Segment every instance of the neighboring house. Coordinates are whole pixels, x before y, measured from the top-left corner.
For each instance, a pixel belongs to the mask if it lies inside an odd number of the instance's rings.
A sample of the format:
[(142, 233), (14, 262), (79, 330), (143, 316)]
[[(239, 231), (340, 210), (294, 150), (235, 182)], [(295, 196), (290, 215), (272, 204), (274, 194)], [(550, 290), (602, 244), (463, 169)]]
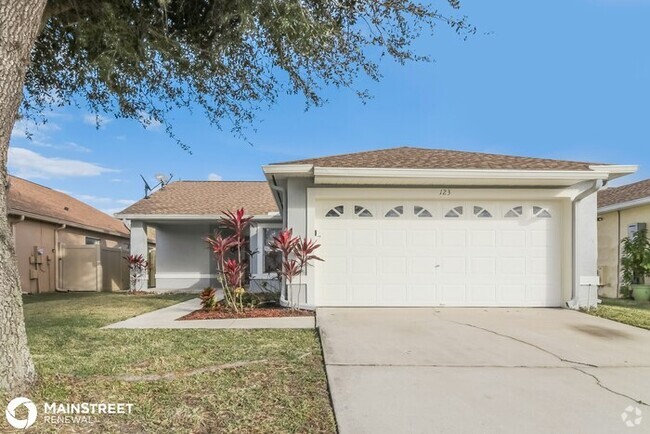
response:
[(650, 223), (650, 180), (646, 180), (614, 188), (607, 188), (600, 191), (598, 195), (598, 267), (602, 282), (601, 295), (608, 297), (619, 297), (621, 293), (620, 283), (621, 279), (620, 270), (621, 244), (623, 239), (634, 234), (639, 229), (647, 228)]
[[(104, 289), (124, 289), (121, 278), (115, 282), (108, 282), (104, 285), (104, 276), (108, 279), (109, 271), (104, 269), (106, 276), (102, 275), (102, 253), (121, 248), (128, 254), (130, 232), (122, 222), (66, 194), (14, 176), (9, 176), (8, 197), (8, 214), (15, 238), (16, 254), (23, 293), (32, 293), (51, 292), (57, 290), (98, 290), (110, 286)], [(120, 255), (120, 260), (114, 259), (110, 268), (115, 269), (115, 273), (123, 272), (123, 262)], [(64, 266), (71, 270), (64, 274)], [(83, 257), (91, 258), (84, 261)], [(94, 250), (98, 253), (93, 256)]]
[[(301, 307), (338, 306), (554, 306), (595, 304), (595, 290), (588, 301), (588, 288), (579, 286), (581, 277), (597, 275), (596, 193), (604, 182), (636, 171), (636, 166), (621, 166), (442, 150), (404, 147), (280, 163), (262, 167), (268, 184), (237, 182), (175, 182), (117, 215), (132, 220), (131, 247), (133, 254), (146, 250), (145, 231), (148, 224), (157, 227), (158, 270), (156, 276), (156, 288), (200, 287), (212, 281), (215, 270), (202, 238), (210, 232), (222, 210), (245, 207), (256, 223), (250, 235), (252, 250), (262, 251), (271, 231), (286, 227), (315, 239), (322, 245), (317, 254), (325, 260), (308, 269), (300, 302)], [(259, 253), (252, 264), (252, 276), (262, 279), (272, 272), (275, 257)], [(290, 297), (299, 292), (293, 288)]]

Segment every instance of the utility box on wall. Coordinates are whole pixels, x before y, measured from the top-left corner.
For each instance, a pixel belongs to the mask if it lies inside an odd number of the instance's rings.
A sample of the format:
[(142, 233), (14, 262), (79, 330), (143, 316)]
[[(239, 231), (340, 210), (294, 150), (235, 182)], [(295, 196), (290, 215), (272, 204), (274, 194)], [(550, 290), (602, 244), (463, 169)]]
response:
[(634, 237), (637, 232), (642, 231), (646, 231), (647, 227), (646, 223), (635, 223), (628, 226), (628, 237), (630, 238)]

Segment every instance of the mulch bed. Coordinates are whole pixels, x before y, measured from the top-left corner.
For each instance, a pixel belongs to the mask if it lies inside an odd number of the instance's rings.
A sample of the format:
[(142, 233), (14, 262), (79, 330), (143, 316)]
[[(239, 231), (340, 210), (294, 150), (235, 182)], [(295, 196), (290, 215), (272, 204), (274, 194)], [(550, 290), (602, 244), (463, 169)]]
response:
[(218, 306), (215, 310), (207, 310), (201, 309), (193, 312), (178, 319), (179, 320), (197, 320), (220, 319), (256, 318), (291, 317), (314, 316), (314, 312), (307, 310), (291, 309), (275, 305), (262, 306), (252, 309), (246, 309), (240, 312), (234, 312)]

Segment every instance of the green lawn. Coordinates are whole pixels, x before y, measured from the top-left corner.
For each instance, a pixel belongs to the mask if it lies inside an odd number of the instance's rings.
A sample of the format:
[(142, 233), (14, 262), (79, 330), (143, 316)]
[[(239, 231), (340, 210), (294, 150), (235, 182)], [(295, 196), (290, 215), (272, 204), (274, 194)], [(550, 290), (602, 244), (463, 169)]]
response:
[(650, 330), (650, 303), (641, 303), (626, 299), (603, 299), (601, 305), (596, 309), (590, 311), (589, 313), (596, 316), (616, 321), (638, 327)]
[[(30, 346), (40, 377), (39, 383), (28, 396), (36, 402), (122, 402), (134, 404), (134, 414), (127, 416), (101, 416), (93, 426), (69, 426), (65, 429), (98, 432), (249, 432), (253, 433), (336, 432), (328, 394), (320, 346), (314, 330), (99, 330), (101, 326), (187, 299), (184, 295), (57, 294), (25, 297), (25, 313)], [(38, 421), (30, 431), (43, 432), (51, 428)], [(165, 380), (154, 377), (170, 374)], [(236, 365), (221, 369), (224, 364)]]

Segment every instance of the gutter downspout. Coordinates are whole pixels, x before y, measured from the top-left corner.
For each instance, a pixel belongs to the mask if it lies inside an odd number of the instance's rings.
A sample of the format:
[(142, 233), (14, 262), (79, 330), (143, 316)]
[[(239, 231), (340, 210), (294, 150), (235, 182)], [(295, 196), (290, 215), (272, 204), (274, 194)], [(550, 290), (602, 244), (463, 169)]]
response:
[[(278, 186), (275, 176), (276, 175), (272, 175), (273, 184), (269, 184), (271, 190), (278, 193), (279, 197), (280, 206), (280, 210), (282, 218), (282, 225), (284, 229), (286, 226), (288, 216), (287, 215), (287, 193), (285, 188)], [(290, 305), (286, 292), (281, 290), (280, 293), (280, 304), (285, 307)], [(282, 281), (281, 288), (286, 287)]]
[(55, 259), (55, 291), (60, 292), (66, 292), (60, 288), (60, 281), (61, 283), (60, 274), (60, 262), (62, 258), (60, 256), (60, 249), (58, 241), (58, 232), (66, 228), (67, 226), (66, 224), (62, 224), (54, 230)]
[(578, 243), (578, 228), (577, 209), (578, 205), (583, 199), (600, 190), (607, 182), (599, 179), (594, 181), (592, 186), (575, 197), (572, 202), (572, 285), (572, 294), (571, 299), (566, 304), (568, 308), (577, 310), (581, 307), (579, 305), (578, 294), (579, 279), (577, 270), (578, 258), (578, 251), (577, 247)]
[(17, 224), (22, 222), (26, 219), (25, 215), (19, 215), (18, 220), (15, 221), (10, 224), (12, 230), (12, 234), (14, 238), (14, 246), (16, 241), (15, 227)]

